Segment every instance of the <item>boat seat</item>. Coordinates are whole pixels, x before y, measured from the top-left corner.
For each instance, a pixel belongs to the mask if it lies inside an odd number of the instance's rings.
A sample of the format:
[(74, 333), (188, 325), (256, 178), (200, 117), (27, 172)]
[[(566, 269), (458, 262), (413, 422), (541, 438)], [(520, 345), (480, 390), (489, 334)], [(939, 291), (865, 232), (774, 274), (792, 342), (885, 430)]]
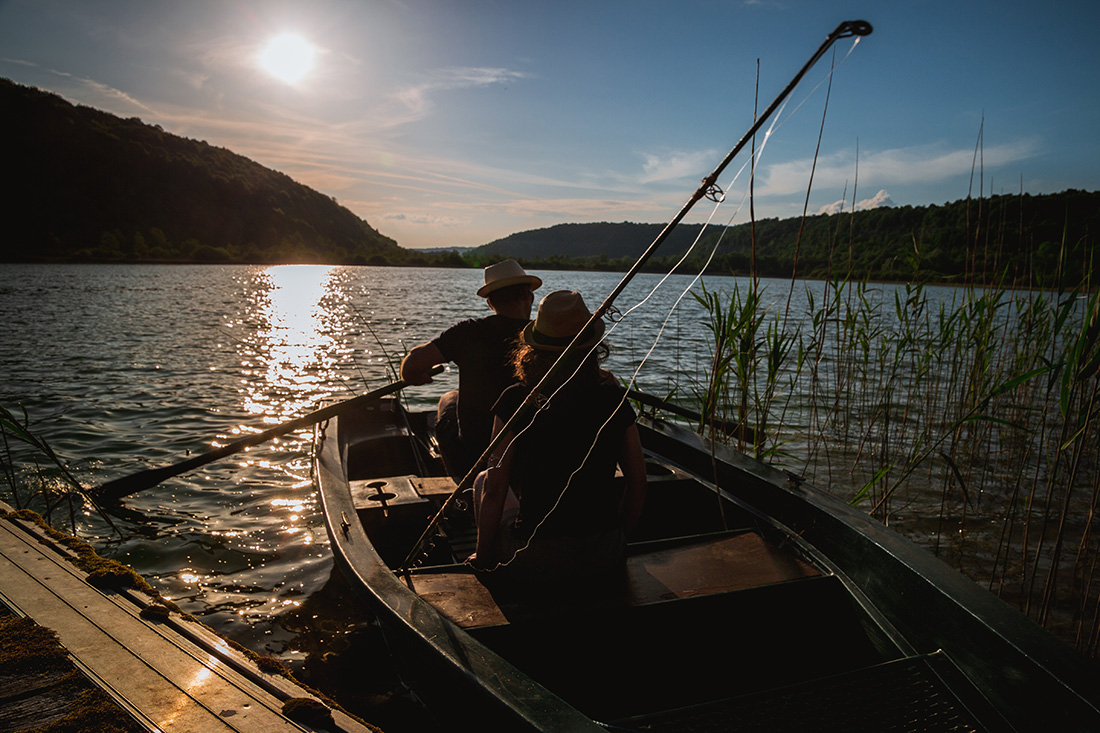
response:
[(358, 510), (387, 509), (400, 505), (421, 504), (430, 499), (446, 499), (458, 486), (451, 477), (421, 477), (413, 475), (405, 475), (355, 480), (349, 481), (353, 498), (353, 502)]
[(627, 584), (628, 602), (633, 605), (749, 588), (819, 575), (819, 571), (769, 543), (753, 531), (744, 530), (736, 533), (718, 533), (684, 545), (661, 542), (634, 547), (627, 559)]
[(469, 629), (500, 625), (552, 611), (556, 614), (567, 613), (573, 606), (582, 615), (595, 603), (617, 606), (638, 606), (673, 599), (727, 592), (820, 575), (815, 569), (766, 542), (755, 532), (739, 531), (684, 539), (676, 543), (667, 542), (651, 543), (632, 548), (620, 582), (609, 584), (594, 597), (591, 588), (575, 597), (556, 597), (548, 603), (545, 597), (533, 607), (505, 588), (485, 584), (471, 568), (461, 565), (425, 569), (408, 574), (407, 581), (418, 595), (459, 626)]
[(445, 499), (451, 495), (458, 487), (456, 482), (449, 476), (442, 476), (438, 477), (416, 477), (412, 479), (413, 486), (422, 497), (429, 498), (440, 498)]
[(426, 500), (417, 491), (415, 483), (419, 479), (414, 476), (389, 476), (391, 477), (355, 480), (349, 481), (354, 505), (358, 511), (374, 511), (388, 513), (401, 507), (424, 504)]

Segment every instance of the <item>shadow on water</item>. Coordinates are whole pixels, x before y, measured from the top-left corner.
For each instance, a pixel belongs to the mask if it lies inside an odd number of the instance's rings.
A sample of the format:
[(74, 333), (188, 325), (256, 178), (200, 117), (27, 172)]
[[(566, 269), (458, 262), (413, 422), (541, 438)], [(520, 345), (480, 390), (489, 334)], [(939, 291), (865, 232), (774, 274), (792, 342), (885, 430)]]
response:
[(301, 682), (324, 693), (350, 712), (390, 733), (400, 733), (433, 729), (438, 725), (402, 683), (377, 621), (358, 599), (340, 572), (334, 568), (327, 582), (293, 610), (279, 616), (278, 624), (293, 637), (288, 647), (295, 653), (298, 660), (287, 665)]

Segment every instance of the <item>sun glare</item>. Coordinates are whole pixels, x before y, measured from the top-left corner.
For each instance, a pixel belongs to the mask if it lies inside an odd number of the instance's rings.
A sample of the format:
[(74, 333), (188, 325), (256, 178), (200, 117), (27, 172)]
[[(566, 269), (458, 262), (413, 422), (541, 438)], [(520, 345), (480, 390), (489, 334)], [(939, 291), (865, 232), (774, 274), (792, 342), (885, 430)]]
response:
[(288, 84), (294, 84), (302, 79), (313, 67), (315, 52), (314, 45), (299, 35), (288, 33), (277, 36), (270, 40), (258, 58), (261, 67), (272, 76)]

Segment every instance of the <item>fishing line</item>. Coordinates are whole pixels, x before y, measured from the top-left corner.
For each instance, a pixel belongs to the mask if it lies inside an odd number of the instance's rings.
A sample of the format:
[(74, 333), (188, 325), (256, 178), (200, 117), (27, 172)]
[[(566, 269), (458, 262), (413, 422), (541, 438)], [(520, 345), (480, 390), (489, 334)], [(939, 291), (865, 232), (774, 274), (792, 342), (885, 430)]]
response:
[[(799, 103), (784, 116), (787, 104), (783, 102), (764, 135), (761, 144), (737, 171), (724, 189), (712, 184), (711, 191), (718, 190), (718, 195), (708, 197), (715, 204), (699, 232), (683, 255), (645, 296), (632, 307), (610, 319), (611, 326), (601, 340), (587, 352), (581, 361), (582, 365), (603, 341), (610, 338), (619, 325), (645, 304), (693, 254), (727, 197), (726, 191), (731, 190), (750, 164), (757, 167), (773, 134), (803, 106), (822, 84), (828, 83), (824, 110), (818, 140), (819, 151), (830, 96), (832, 80), (838, 66), (835, 58), (827, 74), (805, 94)], [(741, 212), (750, 193), (746, 190), (708, 254), (704, 264), (670, 306), (650, 347), (634, 369), (628, 381), (628, 390), (637, 386), (637, 378), (660, 343), (672, 317), (677, 312), (684, 298), (696, 287), (711, 264), (734, 221)], [(570, 476), (555, 502), (531, 532), (525, 545), (518, 549), (510, 560), (498, 564), (495, 569), (508, 566), (520, 553), (528, 548), (545, 521), (553, 514), (570, 488), (575, 477), (585, 466), (605, 429), (629, 397), (625, 390), (619, 403), (599, 428), (584, 457)], [(530, 421), (512, 440), (516, 440), (535, 424), (539, 413), (548, 408), (553, 399), (580, 371), (579, 365), (537, 408)], [(859, 41), (857, 37), (842, 61), (850, 55)], [(810, 175), (811, 188), (818, 153), (814, 152), (814, 167)], [(808, 204), (809, 190), (804, 207), (803, 218)]]
[[(816, 63), (835, 42), (842, 38), (867, 35), (874, 29), (864, 21), (847, 21), (837, 26), (773, 101), (712, 172), (638, 259), (623, 279), (593, 313), (585, 327), (575, 336), (550, 369), (531, 390), (520, 406), (486, 448), (478, 462), (485, 460), (498, 448), (504, 436), (515, 423), (527, 416), (540, 396), (544, 385), (553, 383), (559, 372), (569, 368), (565, 358), (580, 350), (581, 335), (589, 326), (609, 312), (614, 302), (672, 231), (685, 217), (698, 201), (705, 196), (718, 203), (725, 200), (725, 193), (713, 191), (715, 181), (751, 139), (755, 145), (757, 131), (786, 102), (787, 98)], [(460, 492), (471, 485), (477, 473), (476, 463), (436, 513), (408, 554), (403, 564), (406, 568), (420, 556), (425, 543), (436, 529), (439, 520)], [(681, 303), (686, 291), (675, 302)], [(695, 276), (696, 281), (702, 276), (701, 272)], [(774, 117), (771, 130), (776, 129)], [(667, 317), (661, 330), (667, 326)], [(677, 267), (684, 261), (682, 257)]]
[[(728, 232), (728, 227), (742, 210), (748, 194), (747, 190), (728, 220), (727, 224), (711, 248), (705, 263), (675, 299), (665, 315), (651, 345), (632, 373), (619, 402), (598, 429), (583, 459), (570, 475), (554, 503), (540, 521), (535, 525), (523, 546), (518, 548), (510, 559), (498, 563), (487, 571), (492, 572), (509, 566), (521, 552), (527, 550), (543, 525), (555, 512), (572, 485), (573, 480), (584, 467), (607, 427), (628, 399), (628, 391), (636, 386), (638, 376), (659, 344), (673, 315), (678, 313), (680, 304), (686, 296), (698, 284)], [(580, 361), (576, 369), (538, 405), (530, 421), (513, 438), (495, 466), (500, 467), (504, 455), (514, 442), (533, 426), (542, 411), (548, 408), (552, 401), (577, 374), (596, 349), (614, 333), (620, 323), (626, 320), (647, 302), (692, 255), (727, 197), (726, 191), (731, 190), (751, 162), (760, 158), (768, 140), (778, 121), (774, 118), (763, 143), (754, 153), (733, 175), (724, 189), (714, 186), (721, 194), (709, 199), (715, 202), (710, 213), (693, 242), (681, 257), (641, 300), (624, 312), (615, 311), (616, 316), (611, 319), (611, 326), (597, 344), (593, 345)]]
[[(794, 290), (799, 258), (810, 197), (822, 140), (831, 92), (832, 80), (832, 72), (828, 76), (829, 83), (827, 88), (825, 101), (820, 124), (815, 151), (807, 184), (806, 192), (792, 266), (791, 280), (784, 312), (783, 328), (785, 332), (789, 319), (789, 312)], [(833, 67), (835, 70), (835, 59)]]

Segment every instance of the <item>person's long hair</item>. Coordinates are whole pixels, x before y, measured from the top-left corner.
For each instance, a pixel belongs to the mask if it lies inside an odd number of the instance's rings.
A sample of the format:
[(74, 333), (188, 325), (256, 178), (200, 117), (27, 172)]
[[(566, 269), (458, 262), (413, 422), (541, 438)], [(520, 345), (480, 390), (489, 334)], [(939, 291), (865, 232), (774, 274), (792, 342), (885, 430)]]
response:
[[(608, 357), (610, 350), (606, 343), (601, 342), (593, 349), (582, 350), (571, 356), (572, 362), (569, 368), (562, 369), (562, 375), (557, 384), (547, 385), (548, 389), (555, 389), (563, 380), (568, 378), (576, 372), (572, 382), (578, 385), (594, 385), (612, 377), (611, 373), (601, 368), (601, 363)], [(514, 352), (513, 367), (516, 378), (528, 387), (533, 387), (547, 374), (562, 352), (555, 350), (537, 349), (527, 343), (521, 343)], [(578, 369), (578, 360), (583, 360)]]

